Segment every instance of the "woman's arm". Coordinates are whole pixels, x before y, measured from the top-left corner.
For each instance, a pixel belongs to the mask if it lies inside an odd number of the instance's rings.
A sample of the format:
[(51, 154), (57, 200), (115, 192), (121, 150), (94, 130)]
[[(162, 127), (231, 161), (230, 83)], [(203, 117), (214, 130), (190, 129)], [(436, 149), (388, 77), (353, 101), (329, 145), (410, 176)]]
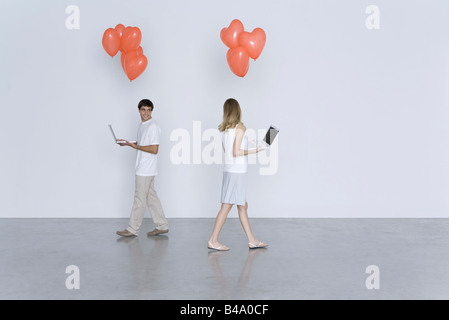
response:
[(245, 150), (241, 149), (241, 146), (246, 129), (245, 125), (241, 125), (236, 129), (234, 145), (233, 146), (233, 155), (234, 157), (243, 156), (250, 154), (254, 154), (259, 152), (260, 151), (264, 149), (260, 147), (256, 148), (258, 149), (249, 150)]

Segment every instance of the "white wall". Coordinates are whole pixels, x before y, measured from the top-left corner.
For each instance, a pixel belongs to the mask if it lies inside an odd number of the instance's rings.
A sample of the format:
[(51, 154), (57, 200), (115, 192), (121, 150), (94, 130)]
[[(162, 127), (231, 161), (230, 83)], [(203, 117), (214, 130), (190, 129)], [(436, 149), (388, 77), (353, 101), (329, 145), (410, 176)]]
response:
[[(154, 117), (163, 129), (156, 186), (168, 218), (179, 217), (214, 217), (218, 211), (222, 169), (220, 164), (174, 164), (169, 153), (178, 142), (169, 140), (172, 133), (186, 130), (194, 137), (194, 121), (201, 121), (201, 132), (216, 128), (221, 120), (223, 102), (230, 97), (238, 98), (243, 110), (243, 119), (248, 128), (262, 129), (273, 123), (281, 129), (275, 155), (279, 165), (272, 175), (259, 174), (263, 165), (256, 159), (249, 169), (248, 210), (252, 217), (448, 217), (449, 201), (448, 103), (449, 45), (449, 1), (363, 1), (232, 0), (222, 1), (199, 0), (129, 1), (47, 1), (2, 0), (0, 4), (0, 131), (1, 143), (0, 217), (129, 217), (133, 196), (135, 151), (114, 145), (106, 124), (112, 123), (118, 134), (126, 138), (135, 138), (138, 123), (137, 102), (147, 97), (155, 103)], [(149, 60), (147, 70), (131, 84), (121, 69), (119, 54), (112, 60), (101, 47), (103, 31), (119, 23), (140, 27), (143, 35), (142, 46)], [(218, 34), (234, 19), (240, 19), (248, 32), (259, 26), (267, 33), (267, 43), (259, 59), (251, 62), (248, 74), (242, 79), (232, 74), (226, 62), (226, 49)], [(80, 30), (67, 30), (65, 8), (76, 4), (80, 10)], [(373, 4), (380, 8), (380, 29), (369, 30), (365, 25), (367, 6)]]

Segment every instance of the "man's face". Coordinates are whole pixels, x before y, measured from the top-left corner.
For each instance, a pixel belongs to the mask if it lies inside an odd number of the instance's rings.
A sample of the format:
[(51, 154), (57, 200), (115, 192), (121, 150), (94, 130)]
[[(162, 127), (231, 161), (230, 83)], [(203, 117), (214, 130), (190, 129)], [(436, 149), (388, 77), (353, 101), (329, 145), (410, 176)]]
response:
[(142, 106), (139, 110), (139, 111), (141, 118), (142, 122), (147, 121), (151, 119), (152, 109), (152, 107), (144, 106)]

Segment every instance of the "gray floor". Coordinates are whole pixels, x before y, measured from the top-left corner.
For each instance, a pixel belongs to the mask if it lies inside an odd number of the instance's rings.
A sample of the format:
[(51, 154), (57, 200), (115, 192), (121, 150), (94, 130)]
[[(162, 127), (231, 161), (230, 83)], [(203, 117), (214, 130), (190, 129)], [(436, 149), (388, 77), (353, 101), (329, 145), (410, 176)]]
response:
[[(449, 299), (449, 219), (251, 219), (251, 225), (257, 237), (271, 245), (268, 249), (248, 250), (246, 240), (238, 219), (231, 218), (226, 221), (220, 240), (232, 249), (228, 252), (211, 252), (205, 247), (215, 219), (170, 219), (170, 232), (166, 235), (147, 237), (145, 232), (154, 228), (151, 219), (145, 219), (140, 237), (134, 238), (120, 238), (114, 233), (127, 225), (127, 219), (0, 219), (0, 299), (169, 299), (173, 300), (260, 299), (276, 300), (331, 299)], [(69, 264), (78, 266), (80, 273), (80, 290), (66, 289), (66, 268)], [(377, 265), (380, 271), (380, 289), (367, 290), (365, 282), (369, 275), (365, 272), (368, 265)]]

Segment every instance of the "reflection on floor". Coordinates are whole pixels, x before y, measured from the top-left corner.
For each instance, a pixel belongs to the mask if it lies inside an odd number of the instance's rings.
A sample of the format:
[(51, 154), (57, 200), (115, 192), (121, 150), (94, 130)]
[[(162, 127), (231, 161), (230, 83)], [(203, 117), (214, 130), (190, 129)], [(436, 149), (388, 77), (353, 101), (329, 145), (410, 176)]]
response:
[[(191, 300), (240, 299), (260, 300), (345, 299), (449, 299), (449, 219), (252, 219), (251, 223), (255, 236), (271, 245), (266, 249), (248, 250), (247, 242), (238, 219), (230, 218), (225, 225), (219, 240), (232, 249), (226, 253), (207, 250), (207, 242), (215, 219), (170, 219), (170, 233), (148, 238), (145, 233), (155, 228), (150, 219), (145, 219), (139, 238), (121, 238), (114, 233), (126, 227), (128, 219), (0, 219), (0, 299), (187, 299)], [(75, 281), (75, 276), (79, 281), (79, 289), (68, 289)], [(76, 266), (79, 272), (66, 271), (68, 266)]]

